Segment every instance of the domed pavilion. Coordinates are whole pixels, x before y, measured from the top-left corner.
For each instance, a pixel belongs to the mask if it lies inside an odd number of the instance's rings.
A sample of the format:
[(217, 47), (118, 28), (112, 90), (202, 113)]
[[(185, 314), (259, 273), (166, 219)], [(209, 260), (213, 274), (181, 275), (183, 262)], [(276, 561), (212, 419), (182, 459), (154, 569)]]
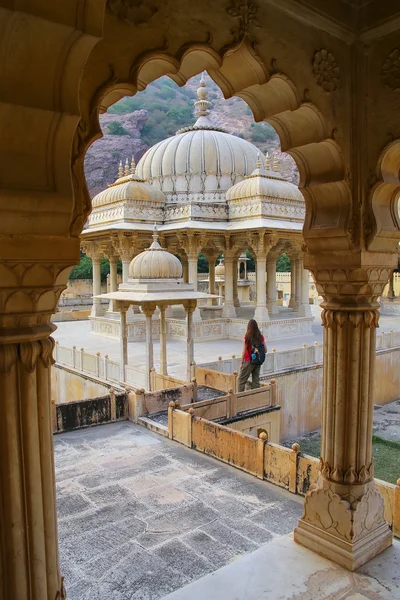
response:
[(157, 227), (154, 225), (153, 241), (150, 247), (133, 258), (129, 266), (129, 276), (127, 281), (120, 284), (118, 290), (99, 296), (112, 302), (115, 310), (120, 313), (121, 373), (121, 381), (125, 381), (128, 358), (127, 312), (131, 306), (139, 306), (145, 316), (145, 340), (146, 364), (144, 385), (146, 389), (150, 389), (150, 372), (154, 365), (153, 354), (153, 327), (152, 318), (157, 308), (159, 310), (160, 360), (160, 369), (161, 375), (167, 375), (167, 343), (166, 308), (175, 305), (183, 305), (186, 314), (187, 364), (187, 379), (190, 380), (190, 369), (194, 358), (193, 347), (193, 313), (196, 309), (197, 301), (213, 297), (208, 294), (195, 290), (193, 284), (183, 282), (182, 274), (182, 265), (178, 258), (159, 245)]
[[(112, 296), (108, 311), (104, 314), (100, 298), (100, 260), (103, 255), (110, 259), (110, 294), (117, 292), (117, 260), (121, 259), (123, 267), (123, 283), (118, 294), (122, 292), (134, 270), (138, 273), (167, 268), (161, 249), (151, 247), (145, 257), (141, 252), (150, 245), (154, 223), (158, 223), (160, 242), (169, 254), (168, 267), (178, 272), (178, 262), (182, 272), (182, 282), (191, 284), (194, 290), (198, 289), (197, 261), (201, 251), (209, 261), (208, 292), (215, 295), (215, 266), (217, 258), (224, 254), (224, 295), (222, 310), (215, 300), (201, 301), (194, 314), (196, 325), (196, 339), (242, 339), (246, 319), (253, 314), (260, 323), (267, 339), (311, 333), (312, 322), (308, 300), (309, 274), (304, 271), (301, 250), (305, 204), (300, 190), (281, 175), (277, 158), (262, 157), (256, 146), (214, 124), (210, 114), (211, 103), (203, 76), (198, 90), (195, 105), (197, 119), (194, 125), (181, 129), (173, 136), (156, 144), (145, 153), (137, 164), (121, 163), (117, 180), (93, 199), (93, 209), (86, 229), (82, 235), (82, 248), (93, 260), (94, 303), (91, 316), (93, 333), (119, 338), (119, 315)], [(238, 259), (248, 248), (256, 260), (256, 301), (240, 303), (238, 293)], [(287, 253), (291, 260), (291, 293), (289, 307), (276, 307), (276, 260), (281, 253)], [(131, 341), (144, 339), (143, 314), (128, 312), (128, 337)], [(178, 323), (181, 316), (173, 311), (167, 311), (167, 335), (180, 339), (187, 335)], [(202, 319), (201, 305), (207, 303), (207, 319)], [(254, 303), (254, 313), (249, 314)]]

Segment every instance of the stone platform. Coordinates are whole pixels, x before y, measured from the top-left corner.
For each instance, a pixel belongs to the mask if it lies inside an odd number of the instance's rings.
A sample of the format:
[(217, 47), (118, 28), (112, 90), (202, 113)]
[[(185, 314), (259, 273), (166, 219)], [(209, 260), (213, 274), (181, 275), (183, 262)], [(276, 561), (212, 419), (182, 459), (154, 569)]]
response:
[(165, 597), (164, 600), (220, 600), (225, 599), (240, 600), (398, 600), (400, 596), (400, 542), (396, 541), (393, 546), (356, 571), (352, 573), (326, 559), (295, 543), (291, 535), (282, 539), (274, 541), (250, 554), (239, 558), (235, 562)]
[[(248, 320), (253, 317), (254, 307), (245, 307), (242, 311), (241, 318), (224, 318), (217, 316), (211, 319), (204, 319), (194, 322), (194, 339), (198, 342), (224, 340), (224, 339), (243, 340), (246, 331)], [(258, 322), (267, 340), (279, 340), (299, 336), (305, 336), (311, 334), (314, 317), (301, 317), (290, 311), (282, 311), (280, 315), (273, 317), (268, 321)], [(91, 333), (111, 339), (120, 340), (120, 322), (117, 314), (113, 314), (100, 317), (91, 317)], [(178, 317), (167, 317), (166, 322), (168, 339), (182, 341), (187, 337), (185, 320), (178, 313)], [(128, 341), (145, 341), (145, 315), (135, 315), (132, 319), (127, 321)], [(153, 337), (159, 338), (160, 328), (158, 316), (153, 316)]]

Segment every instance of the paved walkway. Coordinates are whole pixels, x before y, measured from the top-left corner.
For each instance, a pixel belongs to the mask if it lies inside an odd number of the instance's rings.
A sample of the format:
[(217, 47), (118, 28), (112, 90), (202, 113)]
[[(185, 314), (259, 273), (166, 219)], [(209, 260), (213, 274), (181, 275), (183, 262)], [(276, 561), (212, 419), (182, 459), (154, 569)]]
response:
[(129, 422), (122, 422), (54, 436), (58, 503), (61, 570), (65, 578), (69, 600), (156, 600), (234, 561), (240, 556), (281, 537), (292, 531), (302, 513), (302, 499), (217, 461), (150, 432)]

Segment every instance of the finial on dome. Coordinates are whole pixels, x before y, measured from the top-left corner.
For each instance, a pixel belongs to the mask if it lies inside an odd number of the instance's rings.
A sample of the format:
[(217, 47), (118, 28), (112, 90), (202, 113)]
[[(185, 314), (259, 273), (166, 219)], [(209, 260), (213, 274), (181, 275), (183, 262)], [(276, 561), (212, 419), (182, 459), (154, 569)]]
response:
[(157, 224), (155, 221), (153, 231), (153, 238), (154, 242), (158, 242), (158, 233)]
[(208, 92), (206, 86), (205, 76), (205, 72), (203, 72), (200, 82), (200, 86), (197, 91), (198, 100), (194, 103), (196, 111), (196, 116), (198, 117), (207, 116), (209, 113), (209, 108), (213, 105), (207, 100), (208, 96)]
[(118, 172), (118, 178), (123, 177), (124, 173), (123, 169), (122, 160), (120, 160)]
[(262, 165), (260, 158), (260, 152), (258, 152), (257, 155), (256, 168), (260, 169)]
[(270, 159), (268, 151), (266, 152), (265, 161), (265, 168), (266, 170), (270, 170), (271, 168)]
[(135, 160), (133, 155), (132, 154), (131, 165), (131, 174), (134, 175), (136, 171), (136, 165)]
[(279, 164), (278, 159), (276, 154), (274, 154), (273, 163), (273, 169), (276, 173), (279, 169)]
[(128, 160), (126, 157), (125, 168), (125, 170), (124, 175), (126, 176), (130, 174), (130, 170)]

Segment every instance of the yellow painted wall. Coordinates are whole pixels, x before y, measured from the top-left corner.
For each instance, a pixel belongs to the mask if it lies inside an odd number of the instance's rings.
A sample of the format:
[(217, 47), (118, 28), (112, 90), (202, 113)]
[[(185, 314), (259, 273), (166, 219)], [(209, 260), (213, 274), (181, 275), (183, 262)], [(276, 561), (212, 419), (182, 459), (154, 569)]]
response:
[[(273, 376), (276, 381), (277, 397), (277, 404), (281, 406), (281, 440), (290, 439), (320, 428), (321, 422), (322, 374), (322, 366), (317, 366)], [(400, 349), (383, 352), (379, 352), (376, 357), (376, 367), (374, 397), (374, 403), (383, 405), (400, 398)]]
[(78, 373), (64, 367), (54, 365), (51, 370), (51, 387), (52, 401), (57, 404), (100, 397), (109, 393), (110, 387), (100, 383), (93, 379), (83, 374)]

